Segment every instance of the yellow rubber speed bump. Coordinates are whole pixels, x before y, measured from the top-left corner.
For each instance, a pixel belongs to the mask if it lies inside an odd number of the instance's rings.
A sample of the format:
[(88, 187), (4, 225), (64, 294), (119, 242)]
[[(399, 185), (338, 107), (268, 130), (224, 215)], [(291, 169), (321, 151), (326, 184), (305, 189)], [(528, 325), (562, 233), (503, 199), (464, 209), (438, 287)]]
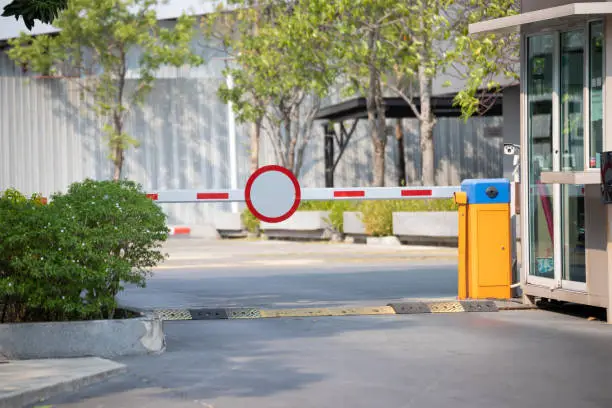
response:
[(155, 309), (151, 312), (160, 319), (165, 321), (188, 320), (216, 320), (239, 319), (277, 318), (288, 317), (350, 316), (369, 315), (390, 315), (436, 313), (481, 312), (496, 312), (500, 310), (493, 300), (446, 301), (440, 300), (438, 301), (410, 301), (390, 304), (383, 306), (341, 307), (312, 308), (276, 309), (263, 310), (255, 308), (207, 308), (185, 309)]
[(493, 300), (463, 300), (459, 301), (412, 301), (389, 304), (393, 308), (396, 314), (411, 314), (434, 313), (449, 313), (472, 312), (497, 312), (499, 309)]
[(153, 314), (159, 319), (165, 321), (190, 320), (193, 320), (192, 315), (188, 309), (154, 309)]
[(377, 307), (365, 307), (343, 308), (307, 308), (267, 310), (261, 310), (260, 314), (262, 318), (298, 317), (336, 316), (376, 315), (392, 315), (396, 313), (393, 308), (389, 306), (379, 306)]
[(453, 313), (466, 312), (463, 306), (460, 302), (456, 301), (449, 302), (433, 302), (428, 304), (431, 313)]

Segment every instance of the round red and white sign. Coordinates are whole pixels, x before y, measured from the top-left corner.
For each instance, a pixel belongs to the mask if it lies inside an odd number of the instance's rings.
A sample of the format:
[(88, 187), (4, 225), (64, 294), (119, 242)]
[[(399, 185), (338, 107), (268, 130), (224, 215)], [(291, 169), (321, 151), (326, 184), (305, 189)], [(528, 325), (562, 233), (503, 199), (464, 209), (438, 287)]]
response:
[(253, 215), (262, 221), (270, 223), (278, 223), (287, 219), (297, 211), (301, 200), (301, 190), (297, 178), (288, 170), (282, 166), (272, 165), (268, 165), (260, 168), (251, 175), (246, 183), (245, 192), (245, 198), (246, 204)]

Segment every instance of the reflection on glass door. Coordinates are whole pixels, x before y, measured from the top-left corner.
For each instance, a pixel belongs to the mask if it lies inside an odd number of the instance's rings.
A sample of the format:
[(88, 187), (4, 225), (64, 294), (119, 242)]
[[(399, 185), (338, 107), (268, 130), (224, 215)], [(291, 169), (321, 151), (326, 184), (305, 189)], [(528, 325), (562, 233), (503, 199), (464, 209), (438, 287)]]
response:
[(603, 149), (603, 101), (602, 97), (603, 83), (603, 22), (598, 21), (590, 23), (590, 35), (589, 66), (589, 90), (590, 102), (589, 117), (590, 119), (589, 168), (600, 168), (600, 158), (599, 154)]
[[(585, 52), (585, 30), (568, 31), (560, 34), (560, 105), (562, 164), (563, 171), (584, 171), (585, 167), (584, 158), (584, 118), (583, 114), (585, 66), (584, 62)], [(562, 263), (563, 279), (570, 281), (586, 282), (585, 247), (585, 224), (584, 189), (582, 185), (562, 185), (561, 190), (561, 209)]]
[(560, 77), (560, 92), (561, 148), (562, 154), (561, 163), (562, 171), (584, 171), (584, 122), (583, 118), (584, 90), (584, 30), (569, 31), (561, 34)]
[(586, 283), (585, 230), (584, 185), (563, 185), (561, 194), (562, 206), (562, 232), (563, 252), (562, 256), (563, 262), (563, 280)]
[(555, 39), (553, 34), (528, 37), (527, 92), (528, 114), (528, 143), (529, 177), (528, 206), (530, 214), (529, 231), (530, 264), (529, 273), (534, 276), (554, 278), (554, 258), (553, 239), (554, 235), (552, 186), (540, 183), (540, 172), (553, 170), (553, 146), (552, 142), (553, 132), (553, 117), (554, 53)]

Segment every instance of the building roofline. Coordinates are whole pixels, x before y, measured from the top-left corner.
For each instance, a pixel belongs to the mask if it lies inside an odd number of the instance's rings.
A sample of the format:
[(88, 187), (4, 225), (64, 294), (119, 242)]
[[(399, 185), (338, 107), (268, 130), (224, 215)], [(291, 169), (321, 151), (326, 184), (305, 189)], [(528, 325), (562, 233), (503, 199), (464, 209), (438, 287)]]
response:
[(576, 3), (523, 13), (521, 14), (474, 23), (469, 25), (469, 34), (494, 33), (500, 33), (517, 31), (523, 25), (576, 16), (582, 16), (612, 14), (612, 2), (588, 2), (586, 3)]
[[(316, 116), (314, 120), (325, 120), (333, 122), (340, 122), (345, 120), (362, 119), (367, 119), (367, 101), (365, 97), (358, 97), (350, 99), (331, 105), (323, 107)], [(434, 114), (438, 117), (460, 117), (462, 113), (460, 107), (454, 105), (455, 93), (449, 93), (432, 96), (431, 101)], [(403, 98), (395, 97), (385, 97), (383, 100), (386, 117), (391, 119), (396, 118), (414, 118), (416, 117), (412, 109)], [(503, 95), (497, 95), (493, 105), (483, 116), (502, 116), (502, 105)], [(413, 100), (415, 106), (420, 107), (420, 101), (418, 97)], [(517, 83), (507, 87), (519, 85)]]

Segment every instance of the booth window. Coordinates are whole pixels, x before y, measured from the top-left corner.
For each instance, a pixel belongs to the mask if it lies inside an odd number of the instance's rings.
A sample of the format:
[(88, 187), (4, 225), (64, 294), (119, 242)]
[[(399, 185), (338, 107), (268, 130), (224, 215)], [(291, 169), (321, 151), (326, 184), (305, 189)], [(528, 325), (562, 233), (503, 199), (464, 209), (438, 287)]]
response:
[(576, 30), (561, 33), (560, 38), (561, 45), (560, 66), (560, 115), (561, 119), (560, 126), (561, 133), (560, 142), (562, 152), (561, 163), (562, 171), (581, 171), (585, 170), (584, 161), (584, 119), (583, 115), (584, 91), (584, 53), (585, 49), (584, 40), (584, 30)]
[(590, 23), (589, 28), (589, 85), (590, 138), (589, 145), (589, 168), (600, 168), (600, 154), (603, 149), (603, 105), (602, 100), (603, 78), (603, 65), (604, 61), (603, 54), (603, 22), (599, 21)]

